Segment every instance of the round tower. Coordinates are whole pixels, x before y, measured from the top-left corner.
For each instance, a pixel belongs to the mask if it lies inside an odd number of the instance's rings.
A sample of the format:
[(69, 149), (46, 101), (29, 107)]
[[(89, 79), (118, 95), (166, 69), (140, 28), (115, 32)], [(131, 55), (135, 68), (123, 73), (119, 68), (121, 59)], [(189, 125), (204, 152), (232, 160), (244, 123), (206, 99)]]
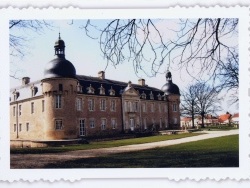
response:
[(70, 61), (66, 60), (65, 55), (65, 43), (61, 38), (59, 32), (59, 37), (54, 46), (56, 58), (48, 62), (44, 70), (44, 78), (42, 81), (42, 87), (44, 98), (44, 128), (43, 126), (44, 134), (44, 139), (51, 140), (66, 139), (70, 139), (77, 138), (78, 134), (76, 126), (76, 110), (75, 103), (77, 91), (76, 92), (77, 86), (76, 71), (74, 65)]
[(172, 80), (172, 76), (171, 72), (168, 71), (166, 74), (166, 83), (162, 86), (161, 90), (163, 91), (165, 96), (166, 96), (168, 105), (168, 128), (171, 129), (180, 129), (180, 111), (179, 107), (180, 103), (180, 94), (179, 87), (175, 84), (174, 84)]

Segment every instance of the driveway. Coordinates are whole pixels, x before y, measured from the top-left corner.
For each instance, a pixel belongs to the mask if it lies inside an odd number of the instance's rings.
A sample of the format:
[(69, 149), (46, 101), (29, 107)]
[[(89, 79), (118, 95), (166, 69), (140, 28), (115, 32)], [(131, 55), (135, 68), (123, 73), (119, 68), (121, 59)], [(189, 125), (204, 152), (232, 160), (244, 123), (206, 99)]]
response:
[[(11, 162), (11, 168), (42, 168), (48, 164), (53, 163), (59, 162), (84, 158), (97, 157), (103, 156), (111, 154), (123, 153), (127, 152), (144, 150), (149, 149), (160, 147), (164, 147), (179, 144), (196, 141), (213, 138), (232, 135), (239, 134), (239, 130), (232, 130), (228, 131), (204, 131), (201, 133), (208, 133), (206, 134), (200, 135), (184, 138), (172, 140), (163, 141), (141, 144), (130, 145), (117, 147), (108, 148), (104, 148), (85, 150), (70, 151), (66, 152), (51, 154), (11, 154), (10, 158)], [(196, 133), (191, 133), (194, 134)]]

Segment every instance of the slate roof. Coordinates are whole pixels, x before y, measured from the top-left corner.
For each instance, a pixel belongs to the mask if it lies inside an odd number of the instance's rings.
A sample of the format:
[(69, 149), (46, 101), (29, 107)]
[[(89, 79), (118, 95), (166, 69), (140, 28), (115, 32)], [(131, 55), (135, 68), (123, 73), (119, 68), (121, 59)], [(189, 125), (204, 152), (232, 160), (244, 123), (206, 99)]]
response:
[[(108, 79), (101, 79), (97, 77), (86, 76), (82, 75), (77, 75), (76, 77), (78, 80), (81, 86), (83, 87), (82, 92), (83, 93), (87, 94), (87, 88), (91, 85), (95, 90), (95, 94), (98, 95), (100, 91), (99, 89), (101, 86), (101, 84), (104, 89), (105, 87), (105, 94), (106, 96), (110, 96), (109, 93), (109, 91), (111, 88), (115, 90), (115, 96), (117, 97), (121, 96), (121, 95), (126, 87), (127, 87), (128, 83), (114, 80)], [(145, 85), (146, 86), (137, 85), (139, 84), (133, 84), (132, 82), (132, 87), (136, 90), (141, 94), (144, 92), (146, 95), (146, 99), (150, 100), (150, 92), (151, 94), (151, 91), (154, 96), (154, 100), (158, 100), (158, 98), (159, 92), (162, 97), (164, 94), (164, 92), (163, 92), (159, 89)]]
[(37, 91), (34, 97), (40, 96), (42, 95), (42, 91), (41, 82), (40, 80), (37, 81), (28, 83), (28, 84), (16, 87), (11, 89), (10, 92), (10, 102), (13, 102), (14, 101), (14, 97), (13, 92), (19, 92), (19, 96), (16, 101), (19, 101), (27, 99), (32, 97), (32, 92), (31, 87), (37, 87)]
[[(128, 83), (109, 79), (101, 79), (97, 77), (94, 77), (82, 75), (77, 75), (76, 78), (79, 82), (82, 87), (82, 94), (87, 94), (87, 88), (91, 85), (95, 89), (95, 93), (92, 95), (100, 95), (100, 90), (98, 89), (102, 86), (105, 90), (105, 95), (101, 96), (106, 96), (113, 97), (109, 95), (109, 90), (111, 89), (111, 85), (113, 90), (115, 90), (115, 94), (114, 97), (121, 97), (122, 94), (125, 88), (127, 87)], [(19, 96), (16, 101), (19, 101), (30, 98), (32, 97), (31, 93), (31, 87), (37, 87), (37, 92), (34, 97), (43, 96), (42, 91), (41, 80), (36, 81), (28, 83), (28, 84), (16, 87), (11, 89), (10, 92), (10, 102), (14, 102), (14, 97), (13, 93), (14, 91), (19, 92)], [(132, 84), (132, 87), (139, 92), (140, 96), (143, 92), (146, 94), (146, 100), (151, 100), (150, 97), (151, 91), (154, 96), (154, 100), (158, 100), (158, 96), (159, 94), (162, 96), (165, 94), (159, 89), (145, 85), (146, 86), (142, 86), (138, 84)]]

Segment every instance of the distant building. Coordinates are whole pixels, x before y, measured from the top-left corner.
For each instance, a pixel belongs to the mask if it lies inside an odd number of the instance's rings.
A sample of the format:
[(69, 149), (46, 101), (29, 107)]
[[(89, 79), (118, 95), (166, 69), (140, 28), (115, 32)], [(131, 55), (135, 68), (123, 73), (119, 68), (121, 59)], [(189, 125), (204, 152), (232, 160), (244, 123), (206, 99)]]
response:
[(10, 137), (12, 141), (24, 140), (39, 141), (74, 139), (85, 137), (109, 135), (119, 134), (121, 132), (150, 130), (155, 129), (180, 129), (180, 113), (179, 109), (180, 99), (179, 87), (172, 82), (172, 76), (169, 71), (166, 75), (166, 81), (161, 90), (147, 85), (144, 79), (139, 79), (137, 85), (130, 82), (123, 82), (107, 79), (104, 71), (98, 72), (98, 77), (93, 77), (82, 75), (76, 75), (76, 71), (74, 65), (69, 61), (65, 59), (65, 42), (60, 37), (55, 43), (55, 54), (56, 58), (49, 62), (45, 68), (44, 73), (44, 79), (33, 82), (30, 82), (30, 77), (23, 77), (21, 86), (11, 89), (10, 94)]
[(234, 125), (236, 127), (240, 126), (239, 125), (239, 113), (234, 113), (236, 114), (233, 114), (231, 121)]
[(230, 124), (231, 123), (232, 115), (228, 112), (225, 114), (223, 114), (218, 117), (218, 120), (220, 124)]

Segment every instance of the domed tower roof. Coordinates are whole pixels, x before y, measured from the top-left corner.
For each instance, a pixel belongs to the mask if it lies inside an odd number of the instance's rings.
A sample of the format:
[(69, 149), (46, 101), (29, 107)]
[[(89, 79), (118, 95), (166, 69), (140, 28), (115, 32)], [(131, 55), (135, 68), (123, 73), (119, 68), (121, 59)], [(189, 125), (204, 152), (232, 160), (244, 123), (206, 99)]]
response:
[(47, 63), (47, 64), (44, 70), (44, 78), (53, 78), (60, 77), (71, 78), (75, 78), (76, 74), (76, 71), (74, 65), (69, 61), (65, 59), (65, 44), (63, 40), (61, 38), (59, 32), (59, 37), (54, 46), (56, 58)]
[(166, 94), (164, 95), (180, 95), (180, 92), (178, 86), (172, 82), (172, 77), (171, 72), (168, 71), (166, 75), (166, 83), (162, 86), (161, 90)]

